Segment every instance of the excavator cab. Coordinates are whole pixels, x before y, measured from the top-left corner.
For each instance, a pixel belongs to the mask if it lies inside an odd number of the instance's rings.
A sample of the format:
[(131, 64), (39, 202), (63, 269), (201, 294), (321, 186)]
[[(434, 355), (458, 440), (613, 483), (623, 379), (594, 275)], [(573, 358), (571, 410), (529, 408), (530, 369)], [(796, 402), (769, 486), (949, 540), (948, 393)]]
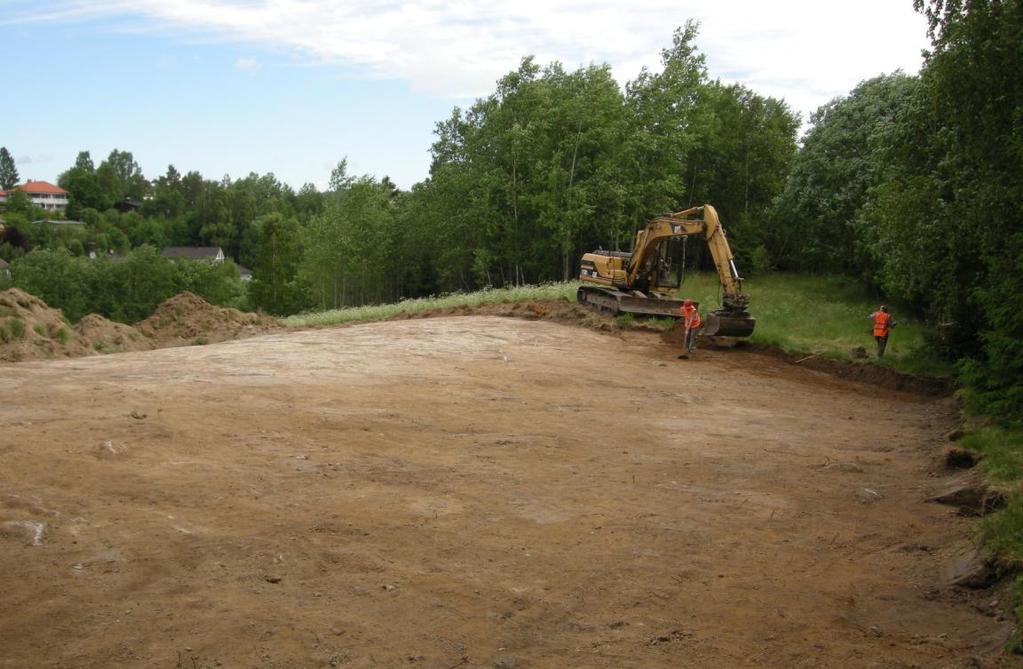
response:
[(674, 293), (680, 289), (684, 273), (685, 251), (685, 243), (687, 238), (684, 236), (665, 239), (659, 246), (657, 257), (656, 286), (651, 286), (652, 292), (667, 294)]

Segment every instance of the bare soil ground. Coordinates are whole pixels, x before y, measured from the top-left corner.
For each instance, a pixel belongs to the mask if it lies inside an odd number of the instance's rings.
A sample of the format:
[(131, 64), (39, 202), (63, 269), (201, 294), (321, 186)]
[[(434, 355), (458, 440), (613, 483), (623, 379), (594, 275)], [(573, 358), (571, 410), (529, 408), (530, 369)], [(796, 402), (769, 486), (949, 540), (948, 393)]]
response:
[(950, 409), (945, 401), (843, 381), (754, 352), (702, 350), (688, 362), (652, 333), (607, 334), (552, 322), (466, 315), (264, 335), (220, 344), (0, 366), (0, 667), (432, 667), (1009, 667), (1019, 663), (999, 653), (1010, 627), (990, 592), (958, 591), (945, 584), (942, 568), (972, 539), (973, 522), (924, 499), (946, 475), (938, 462)]

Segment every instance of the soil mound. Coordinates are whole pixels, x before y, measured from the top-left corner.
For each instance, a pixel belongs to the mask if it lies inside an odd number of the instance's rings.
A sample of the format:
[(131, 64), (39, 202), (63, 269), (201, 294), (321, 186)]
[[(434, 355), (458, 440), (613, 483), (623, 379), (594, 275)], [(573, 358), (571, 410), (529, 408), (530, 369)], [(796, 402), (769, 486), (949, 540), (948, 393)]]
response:
[(16, 361), (46, 358), (73, 357), (87, 355), (92, 352), (88, 342), (70, 326), (60, 310), (48, 307), (43, 301), (18, 289), (11, 288), (0, 293), (0, 361)]
[(284, 327), (276, 319), (264, 315), (242, 312), (232, 308), (225, 308), (212, 305), (193, 293), (183, 292), (163, 302), (150, 317), (137, 324), (138, 330), (144, 335), (153, 339), (158, 346), (182, 344), (205, 344), (252, 336)]
[(135, 328), (128, 325), (111, 321), (97, 314), (91, 314), (86, 316), (77, 323), (74, 328), (79, 335), (90, 344), (94, 351), (105, 353), (129, 351), (149, 350), (154, 348), (154, 344)]

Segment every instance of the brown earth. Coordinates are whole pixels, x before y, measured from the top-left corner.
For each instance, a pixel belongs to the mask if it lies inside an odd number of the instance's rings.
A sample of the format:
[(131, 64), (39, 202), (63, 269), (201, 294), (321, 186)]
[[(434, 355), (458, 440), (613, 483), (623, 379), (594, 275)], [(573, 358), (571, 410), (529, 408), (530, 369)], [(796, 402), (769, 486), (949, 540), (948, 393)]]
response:
[(162, 345), (199, 344), (212, 343), (250, 336), (283, 327), (275, 318), (259, 314), (242, 312), (235, 309), (214, 306), (190, 292), (183, 292), (161, 304), (151, 316), (137, 324), (138, 331)]
[(0, 375), (0, 667), (606, 667), (1012, 667), (1021, 663), (999, 652), (1011, 626), (993, 591), (952, 588), (942, 573), (971, 543), (976, 523), (926, 499), (947, 476), (939, 463), (941, 435), (953, 416), (947, 401), (845, 381), (749, 350), (701, 350), (690, 361), (649, 333), (606, 333), (549, 322), (471, 315), (269, 334), (229, 343), (4, 366)]
[(26, 360), (84, 356), (93, 354), (148, 350), (163, 347), (210, 343), (246, 337), (282, 328), (281, 323), (272, 317), (212, 305), (190, 292), (184, 292), (167, 300), (148, 318), (135, 327), (111, 321), (97, 314), (87, 315), (72, 327), (59, 309), (50, 308), (41, 300), (17, 288), (0, 292), (0, 361), (15, 362)]
[(112, 321), (97, 314), (89, 314), (76, 323), (74, 329), (83, 339), (91, 343), (93, 350), (100, 353), (149, 350), (155, 347), (155, 343), (146, 337), (132, 326)]
[(8, 289), (0, 293), (0, 361), (14, 362), (29, 359), (63, 357), (74, 357), (91, 354), (90, 344), (79, 335), (66, 320), (60, 310), (50, 308), (43, 301), (18, 289)]

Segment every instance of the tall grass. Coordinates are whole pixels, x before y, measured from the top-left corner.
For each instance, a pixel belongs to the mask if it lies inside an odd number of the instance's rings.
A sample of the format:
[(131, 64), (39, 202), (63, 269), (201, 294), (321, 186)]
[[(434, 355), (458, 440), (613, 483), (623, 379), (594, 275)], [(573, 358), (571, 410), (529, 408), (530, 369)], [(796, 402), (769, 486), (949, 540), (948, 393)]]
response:
[(322, 326), (355, 322), (383, 320), (402, 315), (415, 315), (447, 309), (462, 307), (472, 308), (486, 304), (509, 303), (530, 300), (565, 300), (574, 301), (579, 282), (570, 282), (483, 290), (470, 293), (455, 293), (442, 296), (405, 300), (396, 303), (345, 308), (313, 313), (300, 314), (283, 319), (285, 324), (291, 326)]
[[(880, 304), (866, 295), (861, 285), (848, 278), (779, 274), (772, 274), (745, 281), (743, 289), (750, 297), (750, 313), (758, 320), (751, 341), (775, 346), (790, 353), (817, 354), (840, 359), (853, 359), (853, 349), (863, 347), (874, 361), (875, 345), (868, 317)], [(926, 326), (900, 312), (898, 305), (888, 303), (898, 326), (891, 331), (885, 356), (879, 363), (906, 372), (935, 374), (945, 376), (954, 374), (954, 367), (949, 363), (940, 361), (928, 352), (925, 338)], [(721, 291), (717, 276), (709, 273), (687, 274), (679, 295), (700, 301), (701, 312), (706, 313), (721, 305)]]

